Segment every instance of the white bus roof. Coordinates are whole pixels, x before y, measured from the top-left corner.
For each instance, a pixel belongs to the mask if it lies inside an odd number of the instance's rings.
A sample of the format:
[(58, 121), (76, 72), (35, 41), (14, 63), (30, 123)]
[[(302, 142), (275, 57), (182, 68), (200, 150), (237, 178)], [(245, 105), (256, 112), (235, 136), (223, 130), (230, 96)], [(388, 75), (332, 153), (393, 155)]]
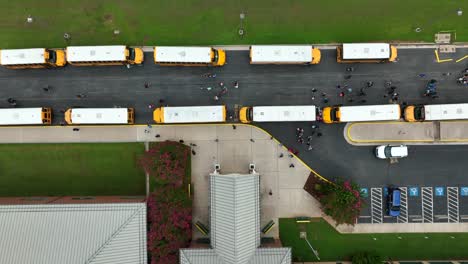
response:
[(45, 63), (45, 48), (34, 48), (32, 49), (18, 49), (0, 50), (1, 55), (0, 60), (1, 65), (7, 65), (30, 64), (38, 64)]
[(128, 108), (73, 108), (71, 111), (71, 122), (74, 124), (128, 124)]
[(206, 123), (217, 122), (225, 122), (225, 117), (224, 112), (226, 106), (221, 105), (217, 106), (204, 106), (182, 107), (163, 107), (164, 119), (164, 123), (201, 123), (208, 122)]
[(253, 106), (253, 122), (270, 122), (293, 121), (316, 121), (316, 106), (305, 105), (301, 106)]
[(127, 47), (119, 45), (117, 46), (71, 46), (67, 47), (67, 52), (66, 50), (67, 57), (67, 61), (72, 62), (87, 62), (92, 61), (90, 62), (99, 61), (126, 61), (126, 52)]
[(180, 47), (160, 46), (156, 46), (155, 49), (156, 54), (155, 55), (156, 62), (175, 62), (206, 63), (210, 63), (212, 60), (211, 55), (212, 47)]
[(400, 110), (400, 106), (397, 104), (389, 104), (385, 105), (380, 105), (358, 106), (344, 106), (340, 107), (340, 122), (349, 122), (372, 121), (382, 121), (399, 120), (401, 115)]
[(26, 125), (30, 124), (32, 125), (39, 124), (43, 124), (42, 117), (42, 108), (10, 108), (6, 109), (0, 109), (0, 125)]
[(342, 55), (343, 59), (348, 59), (352, 60), (353, 59), (389, 59), (391, 55), (390, 45), (386, 43), (352, 43), (350, 44), (343, 44)]
[(306, 63), (312, 61), (312, 46), (309, 45), (305, 46), (287, 45), (283, 46), (263, 45), (251, 45), (251, 63), (270, 63), (274, 62), (293, 63)]
[(468, 102), (463, 104), (449, 104), (427, 105), (424, 106), (425, 114), (425, 120), (449, 120), (464, 119), (468, 119)]

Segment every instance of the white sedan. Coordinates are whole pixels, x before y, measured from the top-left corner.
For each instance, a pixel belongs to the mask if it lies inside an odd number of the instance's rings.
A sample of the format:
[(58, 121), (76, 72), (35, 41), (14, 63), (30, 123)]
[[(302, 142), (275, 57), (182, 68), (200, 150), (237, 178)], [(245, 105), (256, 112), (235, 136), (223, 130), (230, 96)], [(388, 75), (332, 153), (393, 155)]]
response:
[(382, 159), (396, 158), (400, 158), (407, 157), (408, 155), (408, 147), (404, 145), (393, 146), (389, 145), (380, 145), (382, 146), (377, 146), (375, 150), (376, 157)]

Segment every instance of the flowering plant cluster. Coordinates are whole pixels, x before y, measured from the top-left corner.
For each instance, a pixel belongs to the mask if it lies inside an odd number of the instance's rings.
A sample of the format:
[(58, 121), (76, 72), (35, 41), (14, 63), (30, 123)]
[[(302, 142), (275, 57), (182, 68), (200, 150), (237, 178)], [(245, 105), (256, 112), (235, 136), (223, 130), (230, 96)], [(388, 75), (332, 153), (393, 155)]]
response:
[(189, 246), (192, 234), (192, 202), (187, 192), (187, 186), (189, 182), (190, 175), (185, 175), (189, 172), (190, 160), (190, 150), (187, 146), (174, 142), (168, 141), (152, 145), (140, 160), (140, 164), (155, 182), (154, 189), (147, 199), (148, 231), (148, 248), (151, 258), (151, 264), (167, 264), (178, 263), (178, 254), (180, 248), (184, 248)]
[(360, 193), (359, 187), (355, 184), (348, 180), (346, 181), (338, 180), (333, 183), (324, 181), (313, 175), (311, 175), (306, 183), (304, 189), (316, 198), (321, 204), (322, 209), (324, 212), (335, 220), (337, 225), (342, 224), (347, 224), (354, 225), (364, 204), (363, 200)]

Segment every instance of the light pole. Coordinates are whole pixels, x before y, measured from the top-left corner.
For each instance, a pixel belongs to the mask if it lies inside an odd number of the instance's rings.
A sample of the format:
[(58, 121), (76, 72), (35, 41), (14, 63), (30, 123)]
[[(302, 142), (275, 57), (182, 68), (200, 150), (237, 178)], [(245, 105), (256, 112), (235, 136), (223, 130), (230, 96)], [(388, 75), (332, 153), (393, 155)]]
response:
[(243, 37), (245, 33), (244, 26), (245, 13), (242, 11), (239, 16), (240, 18), (240, 27), (238, 31), (238, 33), (241, 38)]
[(307, 236), (307, 232), (300, 232), (300, 238), (303, 238), (306, 242), (316, 257), (318, 261), (319, 260), (320, 262), (320, 259), (318, 251), (314, 249), (310, 242), (308, 241)]

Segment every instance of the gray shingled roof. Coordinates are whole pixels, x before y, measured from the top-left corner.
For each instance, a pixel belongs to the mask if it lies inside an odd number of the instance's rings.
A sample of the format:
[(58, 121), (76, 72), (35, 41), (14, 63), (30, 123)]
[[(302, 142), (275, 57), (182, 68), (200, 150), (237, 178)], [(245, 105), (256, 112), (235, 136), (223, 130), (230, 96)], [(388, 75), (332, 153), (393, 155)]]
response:
[(0, 263), (19, 264), (27, 263), (46, 264), (72, 264), (76, 263), (99, 264), (147, 263), (146, 230), (146, 203), (119, 203), (117, 204), (76, 204), (32, 205), (6, 205), (0, 206), (0, 233), (2, 237), (0, 241)]
[(260, 245), (260, 203), (259, 190), (260, 186), (258, 174), (250, 174), (246, 175), (234, 174), (224, 175), (210, 174), (210, 207), (211, 245), (213, 249), (180, 249), (180, 264), (187, 264), (287, 264), (291, 263), (291, 248), (258, 248)]

